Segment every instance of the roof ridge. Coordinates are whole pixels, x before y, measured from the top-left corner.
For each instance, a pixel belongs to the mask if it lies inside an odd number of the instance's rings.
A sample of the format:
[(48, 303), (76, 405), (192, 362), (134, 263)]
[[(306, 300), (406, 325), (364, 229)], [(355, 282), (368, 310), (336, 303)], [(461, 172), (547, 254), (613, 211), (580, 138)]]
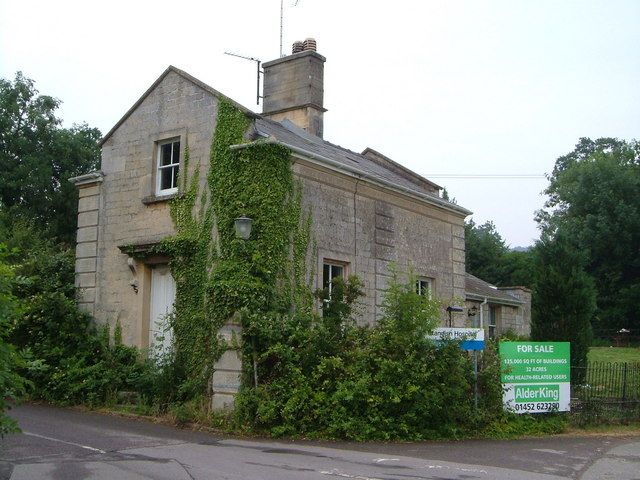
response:
[(241, 110), (245, 114), (254, 118), (259, 115), (244, 106), (183, 70), (170, 64), (152, 84), (134, 103), (116, 123), (103, 137), (99, 142), (99, 146), (102, 146), (113, 134), (154, 90), (171, 71), (175, 73), (199, 87), (217, 97), (225, 99)]
[(408, 179), (409, 181), (418, 182), (418, 185), (423, 186), (427, 185), (432, 188), (440, 190), (442, 187), (423, 176), (376, 150), (367, 146), (361, 155), (366, 157), (382, 166), (386, 168), (390, 167), (396, 173)]
[(523, 303), (519, 298), (484, 280), (470, 273), (465, 271), (465, 274), (468, 279), (473, 281), (474, 280), (480, 283), (482, 285), (476, 287), (476, 289), (482, 287), (491, 289), (494, 295), (489, 295), (482, 293), (475, 293), (471, 290), (475, 290), (474, 289), (473, 285), (465, 285), (465, 290), (467, 294), (475, 295), (481, 297), (488, 297), (496, 299), (500, 299), (500, 296), (505, 296), (509, 298), (507, 299), (503, 298), (503, 300), (512, 300), (519, 303)]

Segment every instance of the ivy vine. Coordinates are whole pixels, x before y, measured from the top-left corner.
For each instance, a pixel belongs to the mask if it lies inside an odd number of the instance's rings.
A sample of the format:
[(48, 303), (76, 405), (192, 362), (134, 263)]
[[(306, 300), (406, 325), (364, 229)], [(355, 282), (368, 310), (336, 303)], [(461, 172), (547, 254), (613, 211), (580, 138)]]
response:
[[(170, 267), (176, 283), (176, 296), (171, 324), (173, 331), (175, 362), (182, 375), (180, 389), (183, 398), (206, 394), (214, 365), (228, 346), (218, 338), (218, 332), (226, 322), (244, 312), (253, 317), (262, 313), (312, 307), (312, 298), (306, 275), (306, 259), (310, 238), (310, 214), (303, 218), (301, 204), (301, 186), (294, 180), (289, 149), (276, 144), (244, 141), (251, 119), (228, 101), (220, 98), (216, 125), (213, 137), (206, 188), (199, 193), (199, 168), (189, 180), (185, 174), (180, 181), (181, 194), (170, 202), (170, 212), (177, 233), (158, 244), (157, 250), (171, 257)], [(235, 237), (234, 219), (241, 216), (248, 216), (254, 221), (251, 236), (247, 241)], [(184, 162), (186, 174), (189, 160), (189, 150), (187, 145)], [(242, 350), (244, 355), (250, 355), (250, 349), (245, 346)], [(229, 148), (239, 144), (242, 148)]]

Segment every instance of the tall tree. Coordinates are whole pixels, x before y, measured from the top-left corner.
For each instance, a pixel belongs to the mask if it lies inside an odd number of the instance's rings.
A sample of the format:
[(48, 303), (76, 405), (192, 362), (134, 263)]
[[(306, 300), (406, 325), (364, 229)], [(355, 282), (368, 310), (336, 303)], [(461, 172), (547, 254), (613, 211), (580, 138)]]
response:
[(488, 282), (501, 286), (519, 286), (532, 287), (534, 278), (533, 249), (522, 251), (510, 250), (492, 222), (488, 221), (481, 225), (477, 225), (474, 221), (465, 222), (466, 256), (466, 271)]
[(472, 219), (465, 223), (466, 261), (466, 271), (486, 281), (496, 284), (503, 284), (502, 260), (508, 250), (503, 239), (497, 231), (493, 222), (489, 221), (481, 225), (477, 225)]
[(552, 236), (561, 234), (570, 239), (571, 244), (586, 255), (585, 270), (595, 279), (598, 307), (598, 327), (605, 329), (631, 328), (640, 330), (640, 318), (637, 314), (637, 300), (640, 296), (640, 144), (609, 138), (602, 138), (594, 141), (583, 137), (572, 152), (557, 159), (546, 193), (550, 196), (544, 208), (537, 216), (546, 235)]
[(38, 94), (33, 82), (18, 72), (13, 82), (0, 78), (0, 208), (12, 218), (25, 218), (33, 221), (47, 230), (48, 234), (61, 241), (72, 242), (74, 237), (77, 194), (74, 188), (67, 179), (95, 169), (99, 163), (100, 152), (97, 142), (101, 135), (98, 129), (88, 127), (85, 123), (64, 129), (54, 113), (61, 102), (53, 97)]
[(509, 250), (503, 257), (501, 261), (502, 281), (499, 286), (523, 286), (528, 288), (532, 288), (535, 280), (535, 248), (534, 247), (521, 251)]
[(532, 305), (532, 322), (531, 339), (543, 341), (571, 341), (571, 365), (581, 367), (586, 366), (588, 350), (592, 335), (591, 322), (596, 308), (594, 283), (590, 276), (583, 269), (586, 259), (584, 252), (576, 249), (565, 233), (561, 232), (553, 237), (544, 234), (536, 246), (536, 280), (533, 293), (535, 300)]
[(5, 260), (9, 253), (5, 245), (0, 242), (0, 440), (5, 434), (18, 431), (16, 422), (6, 415), (5, 411), (10, 408), (10, 402), (16, 400), (22, 396), (26, 387), (25, 380), (15, 372), (21, 361), (20, 357), (13, 346), (5, 340), (10, 327), (10, 319), (21, 310), (20, 302), (12, 293), (15, 281), (14, 269)]

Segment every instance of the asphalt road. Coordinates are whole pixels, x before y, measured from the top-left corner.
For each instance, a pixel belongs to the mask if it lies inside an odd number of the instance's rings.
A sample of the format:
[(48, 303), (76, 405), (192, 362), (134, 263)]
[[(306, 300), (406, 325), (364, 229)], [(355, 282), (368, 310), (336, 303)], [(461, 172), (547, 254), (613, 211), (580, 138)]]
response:
[(463, 479), (544, 479), (577, 478), (586, 480), (601, 479), (640, 479), (640, 437), (552, 437), (511, 441), (487, 441), (396, 443), (364, 443), (250, 440), (180, 429), (124, 418), (37, 405), (24, 405), (9, 412), (19, 423), (24, 433), (4, 437), (0, 446), (0, 479), (24, 480), (51, 479), (59, 480), (82, 479), (153, 479), (182, 480), (227, 479), (356, 479), (360, 480)]

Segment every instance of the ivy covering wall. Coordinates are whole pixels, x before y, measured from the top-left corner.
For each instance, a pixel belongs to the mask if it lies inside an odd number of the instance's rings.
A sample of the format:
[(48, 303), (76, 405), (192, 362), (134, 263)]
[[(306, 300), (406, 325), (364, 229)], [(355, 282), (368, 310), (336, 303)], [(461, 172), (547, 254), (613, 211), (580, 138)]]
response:
[[(181, 178), (181, 195), (171, 202), (171, 215), (176, 228), (176, 235), (164, 240), (158, 248), (171, 257), (170, 266), (176, 282), (175, 310), (171, 321), (174, 337), (175, 362), (184, 399), (206, 393), (215, 362), (228, 346), (217, 338), (219, 330), (228, 320), (245, 318), (248, 311), (255, 315), (261, 312), (286, 311), (311, 305), (311, 297), (305, 281), (305, 259), (309, 241), (310, 217), (302, 220), (300, 186), (294, 181), (289, 150), (281, 146), (262, 142), (247, 142), (244, 137), (252, 119), (227, 101), (220, 99), (205, 190), (199, 191), (199, 169), (189, 178)], [(253, 219), (252, 236), (246, 241), (235, 237), (234, 219), (242, 215)], [(185, 173), (188, 167), (189, 153), (185, 148)]]
[[(374, 327), (358, 326), (352, 318), (362, 292), (362, 283), (354, 276), (345, 281), (335, 278), (330, 296), (327, 290), (315, 292), (323, 313), (316, 312), (306, 270), (310, 243), (311, 218), (301, 209), (301, 187), (294, 179), (289, 150), (266, 141), (247, 141), (245, 137), (252, 119), (228, 102), (220, 100), (205, 189), (199, 190), (200, 174), (198, 167), (190, 178), (181, 178), (181, 195), (171, 202), (171, 213), (177, 233), (160, 244), (157, 251), (171, 257), (170, 265), (177, 287), (174, 313), (170, 323), (174, 334), (174, 357), (167, 364), (174, 378), (168, 383), (178, 390), (170, 401), (177, 405), (208, 395), (214, 364), (229, 345), (217, 338), (221, 327), (230, 320), (242, 323), (242, 336), (237, 346), (243, 357), (243, 379), (232, 421), (226, 424), (232, 428), (265, 431), (275, 436), (296, 435), (358, 439), (413, 439), (458, 437), (485, 427), (502, 414), (498, 364), (491, 355), (484, 358), (480, 384), (481, 400), (477, 411), (473, 407), (471, 358), (454, 344), (437, 347), (427, 336), (439, 322), (442, 305), (436, 300), (415, 293), (415, 277), (396, 271), (385, 297), (383, 316)], [(253, 218), (253, 229), (249, 240), (235, 238), (234, 219), (243, 216)], [(189, 164), (189, 150), (185, 150), (185, 164)]]

